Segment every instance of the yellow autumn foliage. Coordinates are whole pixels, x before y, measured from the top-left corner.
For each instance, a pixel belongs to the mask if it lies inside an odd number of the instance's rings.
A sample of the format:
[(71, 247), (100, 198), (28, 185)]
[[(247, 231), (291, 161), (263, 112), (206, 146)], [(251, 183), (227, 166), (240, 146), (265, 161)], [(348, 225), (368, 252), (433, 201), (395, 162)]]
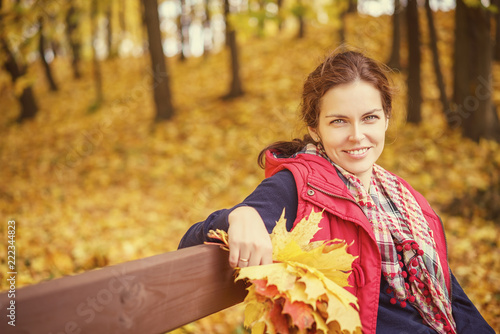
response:
[[(310, 242), (319, 229), (319, 223), (322, 218), (322, 212), (311, 211), (308, 217), (302, 219), (289, 233), (286, 229), (286, 222), (284, 212), (271, 233), (271, 239), (273, 247), (273, 264), (240, 268), (236, 280), (245, 279), (252, 283), (248, 288), (249, 292), (245, 299), (245, 326), (252, 328), (252, 333), (285, 333), (298, 331), (300, 333), (351, 333), (360, 332), (361, 326), (356, 297), (343, 288), (348, 285), (347, 278), (352, 268), (352, 263), (355, 257), (347, 253), (345, 241), (335, 240), (327, 242)], [(338, 327), (339, 331), (332, 331), (333, 326)]]

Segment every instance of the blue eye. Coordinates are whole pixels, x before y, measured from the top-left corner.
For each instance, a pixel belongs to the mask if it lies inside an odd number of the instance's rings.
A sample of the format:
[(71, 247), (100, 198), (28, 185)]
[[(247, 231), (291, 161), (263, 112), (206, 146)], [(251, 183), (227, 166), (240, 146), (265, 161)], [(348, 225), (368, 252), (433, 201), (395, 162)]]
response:
[(375, 115), (369, 115), (365, 117), (365, 120), (370, 121), (374, 120), (379, 119), (379, 116)]

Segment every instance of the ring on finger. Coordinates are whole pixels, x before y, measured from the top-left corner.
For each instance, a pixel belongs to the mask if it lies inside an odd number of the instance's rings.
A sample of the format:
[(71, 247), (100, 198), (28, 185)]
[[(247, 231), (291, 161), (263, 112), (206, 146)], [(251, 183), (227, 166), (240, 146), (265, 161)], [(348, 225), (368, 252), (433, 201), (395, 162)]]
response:
[(249, 259), (245, 259), (241, 258), (238, 260), (241, 262), (249, 262)]

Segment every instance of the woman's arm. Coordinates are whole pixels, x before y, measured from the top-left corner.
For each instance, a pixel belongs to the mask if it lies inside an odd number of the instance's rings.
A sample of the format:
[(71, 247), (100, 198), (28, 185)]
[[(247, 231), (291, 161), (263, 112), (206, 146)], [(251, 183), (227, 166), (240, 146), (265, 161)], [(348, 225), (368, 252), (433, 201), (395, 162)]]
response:
[[(287, 221), (287, 228), (290, 230), (296, 217), (297, 205), (298, 200), (296, 186), (292, 173), (287, 170), (283, 170), (273, 176), (263, 180), (259, 186), (242, 202), (232, 208), (219, 210), (213, 213), (204, 221), (192, 225), (180, 241), (179, 248), (184, 248), (204, 243), (206, 241), (215, 241), (208, 238), (207, 234), (210, 230), (221, 229), (227, 231), (229, 230), (229, 215), (239, 208), (240, 214), (244, 214), (244, 207), (249, 207), (255, 209), (260, 217), (268, 233), (270, 233), (274, 227), (276, 222), (281, 215), (284, 208)], [(231, 216), (236, 217), (235, 221), (238, 221), (238, 211)]]

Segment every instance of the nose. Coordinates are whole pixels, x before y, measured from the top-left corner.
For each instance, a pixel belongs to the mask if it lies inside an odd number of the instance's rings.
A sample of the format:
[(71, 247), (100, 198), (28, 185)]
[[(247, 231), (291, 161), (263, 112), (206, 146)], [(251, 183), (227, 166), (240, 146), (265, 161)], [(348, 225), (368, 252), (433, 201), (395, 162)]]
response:
[(349, 139), (354, 142), (360, 142), (365, 137), (364, 134), (363, 130), (360, 124), (354, 123), (356, 124), (352, 124)]

